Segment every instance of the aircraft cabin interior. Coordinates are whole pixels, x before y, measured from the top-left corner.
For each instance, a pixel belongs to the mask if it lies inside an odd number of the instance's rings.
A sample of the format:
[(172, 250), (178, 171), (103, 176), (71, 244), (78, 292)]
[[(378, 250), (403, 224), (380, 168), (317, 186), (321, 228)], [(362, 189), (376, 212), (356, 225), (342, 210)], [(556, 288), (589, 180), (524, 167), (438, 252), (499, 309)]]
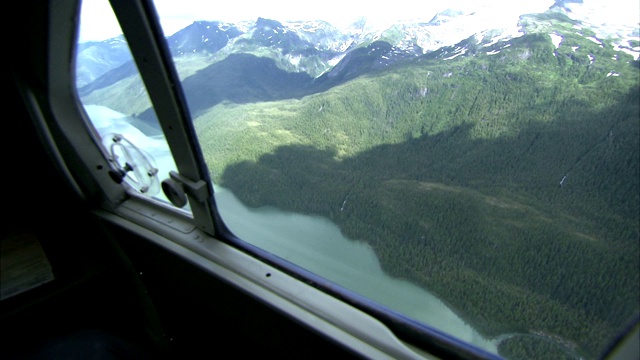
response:
[[(2, 144), (5, 209), (1, 221), (2, 281), (0, 358), (7, 360), (32, 359), (194, 359), (198, 358), (359, 359), (501, 359), (500, 356), (398, 314), (298, 266), (287, 263), (270, 252), (235, 239), (216, 211), (212, 185), (197, 144), (193, 139), (183, 95), (175, 83), (178, 74), (172, 69), (167, 47), (163, 45), (151, 0), (111, 1), (178, 166), (161, 185), (174, 204), (189, 202), (190, 211), (142, 196), (121, 180), (131, 168), (114, 166), (90, 129), (73, 81), (80, 1), (22, 0), (7, 7), (5, 62), (10, 70), (4, 81), (6, 117)], [(637, 320), (612, 345), (603, 359), (619, 360), (638, 359), (638, 329)]]

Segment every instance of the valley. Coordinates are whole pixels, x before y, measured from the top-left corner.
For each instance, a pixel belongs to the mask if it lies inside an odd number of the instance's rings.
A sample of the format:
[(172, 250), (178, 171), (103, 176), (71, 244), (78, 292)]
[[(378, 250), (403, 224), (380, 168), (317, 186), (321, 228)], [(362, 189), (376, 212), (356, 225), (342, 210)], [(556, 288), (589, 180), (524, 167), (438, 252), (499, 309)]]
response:
[[(507, 358), (597, 358), (617, 332), (638, 312), (637, 296), (640, 225), (640, 143), (640, 69), (638, 59), (608, 43), (564, 15), (551, 13), (521, 18), (523, 33), (516, 37), (472, 36), (452, 45), (425, 52), (393, 43), (392, 36), (364, 42), (338, 57), (340, 61), (328, 71), (295, 71), (268, 54), (295, 54), (300, 48), (283, 50), (282, 42), (266, 43), (267, 36), (243, 37), (243, 51), (226, 47), (233, 42), (228, 38), (220, 44), (215, 56), (195, 55), (176, 61), (200, 146), (214, 183), (229, 190), (249, 208), (271, 207), (294, 213), (324, 217), (335, 223), (346, 237), (370, 245), (385, 273), (428, 289), (488, 339), (504, 337), (497, 350)], [(153, 110), (140, 93), (143, 83), (123, 65), (117, 82), (105, 75), (81, 92), (85, 103), (98, 104), (131, 115), (145, 134), (157, 135)], [(336, 47), (330, 47), (331, 54), (307, 51), (309, 63), (336, 58)], [(286, 44), (310, 44), (288, 35)]]

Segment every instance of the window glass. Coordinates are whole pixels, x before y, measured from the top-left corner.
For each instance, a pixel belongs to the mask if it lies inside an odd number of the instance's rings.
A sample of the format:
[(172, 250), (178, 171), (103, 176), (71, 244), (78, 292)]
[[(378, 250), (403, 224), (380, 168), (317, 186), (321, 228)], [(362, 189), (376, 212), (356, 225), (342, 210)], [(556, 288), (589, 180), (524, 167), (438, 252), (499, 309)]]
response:
[(115, 179), (131, 186), (132, 190), (140, 194), (168, 203), (169, 201), (161, 190), (160, 182), (169, 177), (169, 171), (176, 171), (176, 166), (148, 95), (128, 46), (108, 1), (104, 0), (84, 1), (82, 6), (76, 60), (76, 85), (79, 98), (90, 120), (96, 135), (102, 143), (114, 167)]
[[(215, 3), (211, 2), (154, 0), (214, 185), (217, 208), (230, 231), (244, 240), (402, 314), (506, 358), (597, 358), (638, 313), (640, 193), (639, 184), (639, 39), (637, 2), (619, 0), (507, 2), (487, 1), (362, 3), (325, 1), (320, 8), (287, 1)], [(78, 87), (84, 103), (103, 106), (130, 116), (128, 123), (152, 138), (161, 134), (145, 120), (150, 108), (138, 76), (114, 65), (109, 73)], [(118, 48), (104, 53), (109, 62), (119, 57)]]

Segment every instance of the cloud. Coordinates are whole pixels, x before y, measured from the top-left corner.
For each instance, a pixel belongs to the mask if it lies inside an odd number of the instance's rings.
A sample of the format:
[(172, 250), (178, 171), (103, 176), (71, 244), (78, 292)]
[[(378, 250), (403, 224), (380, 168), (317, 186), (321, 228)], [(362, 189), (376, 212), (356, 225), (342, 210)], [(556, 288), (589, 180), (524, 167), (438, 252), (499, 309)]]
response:
[(99, 41), (115, 37), (122, 34), (120, 27), (107, 0), (83, 0), (81, 9), (80, 26), (79, 42), (94, 41)]

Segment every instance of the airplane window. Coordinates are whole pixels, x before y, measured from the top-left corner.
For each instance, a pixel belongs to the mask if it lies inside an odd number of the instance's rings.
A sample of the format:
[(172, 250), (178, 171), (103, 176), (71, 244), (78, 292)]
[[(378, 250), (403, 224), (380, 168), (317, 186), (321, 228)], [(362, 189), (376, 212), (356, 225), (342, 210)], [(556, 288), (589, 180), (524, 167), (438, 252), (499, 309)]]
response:
[[(76, 55), (76, 84), (79, 98), (95, 132), (108, 155), (113, 166), (111, 174), (115, 181), (129, 185), (134, 192), (168, 203), (169, 199), (161, 190), (161, 181), (168, 177), (170, 172), (176, 171), (176, 166), (146, 89), (134, 62), (129, 48), (116, 19), (107, 1), (89, 1), (82, 9), (79, 40)], [(92, 17), (100, 17), (100, 23), (92, 23)]]
[[(433, 327), (492, 354), (509, 359), (598, 359), (640, 311), (638, 300), (640, 237), (640, 103), (640, 36), (637, 3), (624, 0), (506, 2), (502, 1), (471, 1), (380, 4), (326, 1), (321, 8), (300, 6), (288, 1), (216, 3), (154, 0), (155, 5), (213, 185), (217, 211), (234, 236), (398, 314), (409, 323)], [(170, 160), (152, 109), (122, 37), (117, 33), (79, 40), (77, 88), (89, 115), (105, 113), (110, 120), (93, 121), (99, 133), (119, 133), (158, 162)], [(83, 18), (82, 30), (100, 24)]]

